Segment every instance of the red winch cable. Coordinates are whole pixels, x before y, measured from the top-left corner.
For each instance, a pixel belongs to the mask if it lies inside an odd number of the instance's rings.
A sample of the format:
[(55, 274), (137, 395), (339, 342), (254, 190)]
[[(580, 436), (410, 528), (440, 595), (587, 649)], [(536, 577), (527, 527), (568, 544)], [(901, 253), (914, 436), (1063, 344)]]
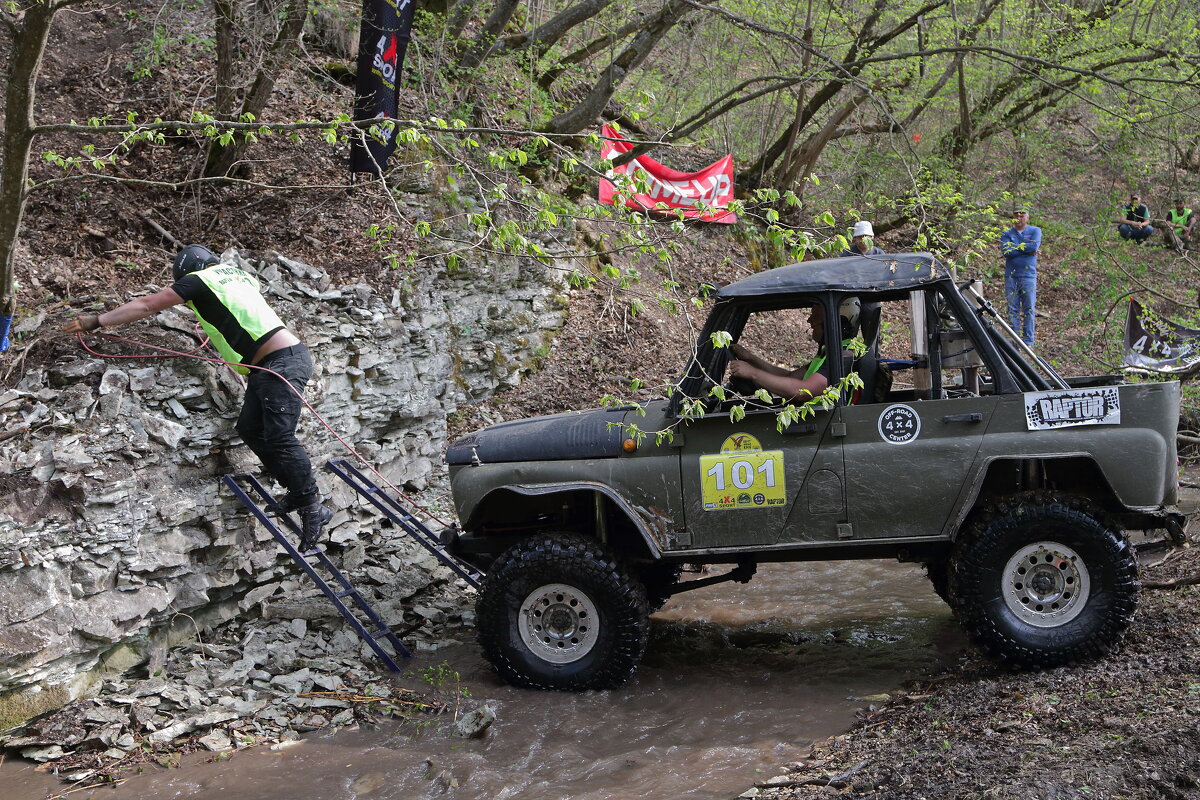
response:
[(234, 364), (218, 357), (198, 355), (199, 351), (210, 343), (206, 337), (197, 348), (186, 352), (137, 341), (110, 334), (92, 332), (91, 335), (150, 349), (160, 351), (161, 354), (142, 354), (130, 355), (108, 354), (96, 351), (89, 347), (84, 339), (84, 335), (80, 332), (76, 334), (82, 348), (88, 353), (101, 358), (114, 359), (183, 357), (223, 365), (231, 370), (238, 366), (271, 374), (283, 381), (313, 415), (339, 442), (389, 489), (410, 506), (411, 510), (419, 512), (439, 525), (448, 526), (448, 523), (419, 504), (389, 481), (321, 416), (304, 397), (300, 391), (280, 374), (268, 368), (250, 364)]

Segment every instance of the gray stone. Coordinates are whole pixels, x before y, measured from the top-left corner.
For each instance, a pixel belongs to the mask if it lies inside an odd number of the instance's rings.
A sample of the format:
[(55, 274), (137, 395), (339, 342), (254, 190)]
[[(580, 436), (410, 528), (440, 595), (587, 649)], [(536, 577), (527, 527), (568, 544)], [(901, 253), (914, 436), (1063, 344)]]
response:
[(129, 378), (129, 389), (134, 392), (140, 393), (144, 393), (156, 387), (157, 377), (158, 370), (154, 367), (145, 367), (130, 370), (128, 374)]
[(480, 738), (494, 722), (496, 718), (496, 710), (491, 704), (485, 704), (464, 714), (455, 724), (452, 730), (452, 735), (461, 738)]
[(115, 723), (128, 724), (130, 719), (129, 712), (126, 710), (104, 706), (99, 706), (89, 709), (84, 715), (84, 719), (90, 722), (109, 724)]
[(155, 414), (144, 413), (141, 418), (141, 422), (146, 432), (150, 437), (172, 449), (178, 448), (181, 440), (187, 435), (187, 428)]
[(115, 393), (119, 394), (128, 386), (129, 380), (128, 374), (121, 370), (110, 366), (104, 373), (99, 386), (98, 393), (102, 396), (110, 395)]
[(34, 747), (24, 748), (20, 750), (21, 756), (34, 761), (43, 762), (56, 760), (66, 755), (66, 751), (59, 745), (51, 745), (44, 747)]
[(214, 752), (222, 752), (231, 749), (233, 745), (230, 737), (223, 732), (219, 731), (213, 731), (205, 736), (198, 738), (199, 743), (208, 750)]
[(307, 667), (288, 674), (276, 676), (270, 680), (272, 684), (280, 687), (294, 694), (298, 694), (310, 690), (312, 683), (312, 673)]

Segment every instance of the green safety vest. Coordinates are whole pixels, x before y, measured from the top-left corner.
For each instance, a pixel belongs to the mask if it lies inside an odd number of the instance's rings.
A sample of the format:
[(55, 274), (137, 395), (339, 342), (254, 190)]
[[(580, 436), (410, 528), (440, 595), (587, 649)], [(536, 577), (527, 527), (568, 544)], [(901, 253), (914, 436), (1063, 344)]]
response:
[(1176, 233), (1181, 233), (1188, 218), (1192, 213), (1191, 208), (1186, 208), (1178, 215), (1173, 207), (1167, 213), (1167, 217), (1170, 223), (1176, 227)]
[[(239, 268), (223, 264), (218, 264), (193, 273), (213, 292), (218, 302), (229, 312), (232, 319), (227, 319), (221, 326), (237, 325), (256, 343), (269, 333), (285, 327), (278, 315), (267, 303), (260, 292), (260, 284), (254, 277)], [(205, 319), (192, 300), (186, 304), (194, 313), (214, 346), (225, 360), (234, 364), (239, 364), (252, 356), (253, 352), (243, 355), (233, 348), (225, 335), (209, 320)], [(248, 374), (250, 370), (243, 366), (236, 366), (235, 370), (241, 374)]]

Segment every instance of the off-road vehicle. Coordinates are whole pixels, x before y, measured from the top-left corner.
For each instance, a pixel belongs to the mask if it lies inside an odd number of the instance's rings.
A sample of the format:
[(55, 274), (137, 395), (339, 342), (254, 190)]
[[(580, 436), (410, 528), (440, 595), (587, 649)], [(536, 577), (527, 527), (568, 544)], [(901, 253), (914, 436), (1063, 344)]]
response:
[[(641, 407), (607, 408), (501, 423), (463, 437), (447, 453), (459, 525), (444, 537), (449, 550), (487, 573), (477, 601), (478, 635), (485, 655), (507, 681), (527, 687), (582, 689), (615, 686), (632, 675), (647, 645), (648, 614), (675, 593), (726, 580), (748, 580), (760, 562), (892, 557), (925, 564), (936, 590), (950, 603), (973, 642), (994, 657), (1024, 667), (1051, 667), (1108, 652), (1119, 639), (1135, 611), (1138, 589), (1137, 562), (1126, 531), (1163, 530), (1181, 538), (1183, 517), (1174, 509), (1177, 493), (1176, 431), (1180, 394), (1178, 382), (1125, 383), (1118, 375), (1064, 379), (1022, 343), (970, 284), (957, 285), (950, 272), (928, 253), (827, 259), (768, 270), (720, 288), (690, 361), (671, 395)], [(853, 371), (864, 385), (800, 419), (780, 418), (780, 408), (722, 386), (734, 342), (754, 341), (755, 331), (787, 331), (785, 316), (818, 304), (829, 321), (845, 315), (849, 299), (860, 317), (825, 326), (826, 352), (844, 352), (843, 336), (859, 334), (858, 357), (831, 358), (828, 378), (836, 386)], [(684, 564), (731, 564), (728, 573), (681, 582)], [(631, 436), (631, 424), (644, 431), (673, 430), (671, 440)], [(903, 356), (881, 367), (882, 353)]]

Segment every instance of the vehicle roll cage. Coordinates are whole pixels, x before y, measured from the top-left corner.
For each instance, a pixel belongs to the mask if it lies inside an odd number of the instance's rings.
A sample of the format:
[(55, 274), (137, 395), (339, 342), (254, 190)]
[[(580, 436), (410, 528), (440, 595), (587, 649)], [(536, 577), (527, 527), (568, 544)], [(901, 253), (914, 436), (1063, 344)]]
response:
[[(711, 387), (720, 383), (731, 358), (730, 346), (717, 347), (713, 341), (713, 333), (726, 332), (736, 343), (752, 313), (821, 304), (828, 319), (836, 319), (838, 306), (844, 297), (857, 296), (863, 304), (924, 297), (926, 356), (922, 364), (930, 369), (934, 400), (942, 396), (941, 334), (953, 328), (942, 325), (947, 307), (975, 344), (992, 377), (992, 393), (1007, 394), (1070, 388), (1052, 366), (1025, 344), (989, 301), (982, 297), (969, 281), (958, 286), (947, 276), (921, 285), (881, 291), (847, 290), (828, 290), (798, 294), (720, 297), (702, 329), (688, 366), (671, 396), (668, 411), (673, 416), (679, 416), (685, 400), (708, 400)], [(839, 348), (837, 325), (826, 325), (826, 347), (833, 351)], [(841, 359), (832, 359), (831, 381), (836, 382), (846, 377)], [(849, 399), (843, 396), (838, 404), (845, 404)]]

